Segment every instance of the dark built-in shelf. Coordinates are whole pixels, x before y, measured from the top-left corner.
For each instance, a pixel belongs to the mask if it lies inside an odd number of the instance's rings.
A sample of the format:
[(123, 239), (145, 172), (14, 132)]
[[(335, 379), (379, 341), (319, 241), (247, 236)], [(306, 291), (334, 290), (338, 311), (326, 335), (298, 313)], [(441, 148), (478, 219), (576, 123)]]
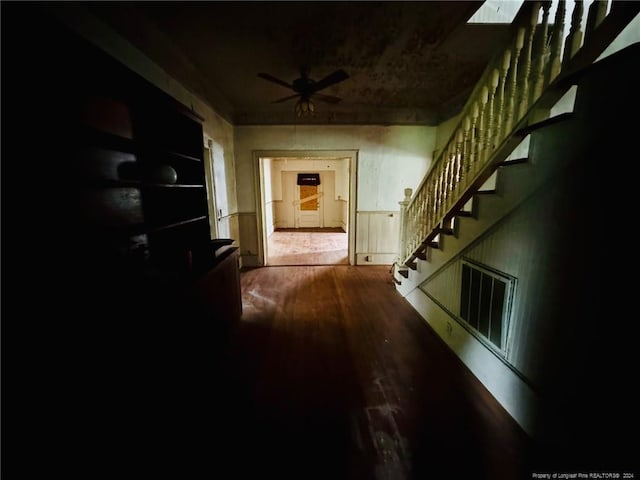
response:
[(90, 126), (83, 125), (78, 128), (78, 140), (88, 146), (95, 146), (104, 148), (138, 155), (151, 156), (159, 156), (202, 163), (202, 159), (195, 156), (172, 150), (167, 150), (152, 144), (141, 142), (135, 139), (122, 136), (99, 130)]
[(201, 184), (173, 184), (161, 183), (147, 182), (135, 180), (96, 180), (93, 186), (97, 188), (105, 187), (106, 188), (119, 188), (121, 187), (147, 189), (162, 189), (166, 188), (177, 189), (203, 189), (206, 187)]
[(167, 224), (161, 226), (157, 226), (149, 229), (149, 233), (153, 233), (160, 232), (172, 229), (178, 227), (186, 225), (203, 221), (207, 219), (206, 214), (201, 216), (197, 217), (175, 222)]
[[(78, 236), (98, 234), (104, 251), (96, 250), (95, 254), (111, 258), (115, 266), (135, 258), (135, 271), (142, 271), (141, 283), (145, 283), (144, 264), (153, 271), (153, 277), (183, 278), (186, 285), (193, 277), (189, 272), (204, 272), (211, 262), (201, 248), (210, 240), (209, 212), (203, 157), (202, 119), (189, 109), (112, 59), (93, 50), (86, 59), (69, 63), (65, 81), (60, 84), (67, 94), (59, 96), (69, 102), (69, 124), (61, 132), (60, 143), (72, 157), (59, 176), (73, 197), (84, 205), (78, 209), (77, 225)], [(186, 262), (195, 249), (200, 254)], [(129, 271), (127, 281), (134, 282)]]
[(186, 160), (198, 162), (202, 162), (202, 159), (192, 156), (173, 151), (166, 151), (165, 154), (171, 156), (181, 159)]
[(87, 125), (79, 125), (76, 134), (75, 139), (81, 144), (88, 146), (95, 146), (118, 151), (135, 154), (139, 152), (140, 148), (133, 139), (113, 134), (99, 130)]
[[(110, 463), (107, 453), (117, 444), (141, 453), (140, 469), (161, 451), (181, 471), (209, 448), (200, 440), (217, 429), (211, 408), (217, 392), (201, 380), (216, 377), (215, 361), (228, 337), (224, 327), (239, 318), (241, 306), (237, 247), (216, 254), (216, 244), (212, 244), (204, 154), (203, 119), (66, 25), (50, 9), (74, 13), (38, 1), (28, 6), (10, 6), (12, 21), (6, 22), (17, 49), (15, 55), (7, 55), (7, 101), (3, 105), (3, 119), (10, 132), (3, 139), (3, 165), (10, 173), (2, 178), (13, 187), (6, 217), (13, 221), (4, 247), (16, 266), (8, 283), (17, 285), (16, 307), (25, 319), (14, 344), (21, 354), (15, 363), (31, 378), (40, 379), (38, 392), (25, 392), (24, 398), (41, 398), (40, 391), (58, 391), (42, 410), (35, 402), (30, 410), (61, 421), (48, 430), (68, 429), (83, 460), (77, 472)], [(126, 467), (124, 462), (110, 467), (114, 474)]]

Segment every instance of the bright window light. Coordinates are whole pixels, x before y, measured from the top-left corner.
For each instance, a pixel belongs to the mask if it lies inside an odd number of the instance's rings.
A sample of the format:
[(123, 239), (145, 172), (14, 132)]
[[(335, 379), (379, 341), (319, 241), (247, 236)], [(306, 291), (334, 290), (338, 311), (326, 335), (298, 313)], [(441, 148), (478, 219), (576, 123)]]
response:
[(469, 20), (467, 23), (504, 23), (511, 24), (523, 2), (523, 0), (486, 0), (483, 4)]

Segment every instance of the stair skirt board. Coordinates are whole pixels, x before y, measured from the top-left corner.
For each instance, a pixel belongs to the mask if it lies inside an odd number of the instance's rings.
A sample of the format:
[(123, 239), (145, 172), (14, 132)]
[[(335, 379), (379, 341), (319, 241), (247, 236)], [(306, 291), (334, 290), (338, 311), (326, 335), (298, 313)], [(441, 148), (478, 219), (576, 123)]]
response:
[(535, 437), (535, 414), (537, 401), (535, 394), (528, 384), (507, 365), (456, 321), (452, 318), (421, 290), (417, 288), (405, 297), (425, 321), (461, 360), (514, 419), (530, 436)]

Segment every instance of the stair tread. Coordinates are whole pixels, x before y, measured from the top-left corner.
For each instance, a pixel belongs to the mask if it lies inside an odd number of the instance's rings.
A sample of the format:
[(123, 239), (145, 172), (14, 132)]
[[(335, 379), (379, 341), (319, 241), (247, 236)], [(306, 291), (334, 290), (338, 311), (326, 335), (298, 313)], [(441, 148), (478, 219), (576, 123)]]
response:
[(528, 157), (519, 157), (521, 158), (517, 158), (503, 161), (498, 164), (500, 166), (507, 166), (526, 163), (530, 160), (529, 159)]
[(571, 112), (567, 112), (546, 119), (526, 126), (516, 132), (516, 136), (525, 136), (535, 131), (548, 126), (565, 121), (571, 118), (574, 114)]

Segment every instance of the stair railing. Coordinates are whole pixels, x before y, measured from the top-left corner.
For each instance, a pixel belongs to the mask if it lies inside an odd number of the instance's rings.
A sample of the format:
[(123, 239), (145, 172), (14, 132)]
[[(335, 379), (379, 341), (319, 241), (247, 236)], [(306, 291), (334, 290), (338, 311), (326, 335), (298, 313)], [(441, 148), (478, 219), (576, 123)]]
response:
[[(460, 113), (458, 125), (422, 180), (408, 204), (404, 200), (400, 239), (400, 264), (413, 267), (415, 258), (424, 258), (424, 253), (431, 240), (442, 231), (444, 225), (469, 199), (519, 143), (520, 139), (515, 133), (522, 131), (542, 108), (550, 108), (572, 85), (561, 82), (568, 76), (593, 62), (638, 13), (638, 2), (613, 1), (610, 8), (608, 0), (594, 0), (585, 16), (582, 0), (576, 0), (567, 26), (564, 18), (569, 19), (565, 1), (525, 1), (512, 24), (509, 45), (493, 57)], [(549, 13), (555, 10), (552, 20)]]

